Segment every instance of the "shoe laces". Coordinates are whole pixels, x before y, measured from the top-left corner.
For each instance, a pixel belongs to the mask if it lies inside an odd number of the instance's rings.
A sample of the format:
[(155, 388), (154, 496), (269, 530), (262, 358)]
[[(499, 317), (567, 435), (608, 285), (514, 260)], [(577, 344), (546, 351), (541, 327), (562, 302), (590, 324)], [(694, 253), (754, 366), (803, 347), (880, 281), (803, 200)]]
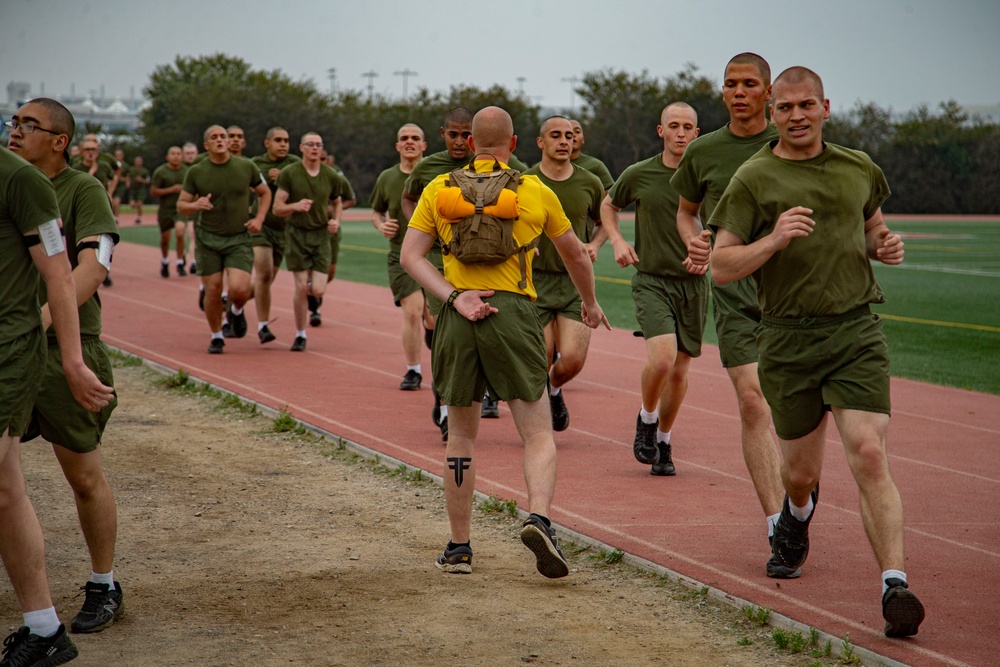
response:
[[(106, 585), (97, 584), (91, 585), (87, 584), (79, 589), (85, 592), (85, 599), (80, 614), (95, 615), (100, 612), (103, 608), (111, 591), (111, 587)], [(107, 586), (106, 590), (102, 589)]]
[(30, 629), (26, 626), (22, 626), (18, 630), (6, 637), (3, 644), (4, 646), (2, 653), (3, 657), (3, 662), (14, 667), (28, 666), (34, 663), (34, 659), (25, 653), (20, 652), (23, 646), (26, 650), (30, 650)]

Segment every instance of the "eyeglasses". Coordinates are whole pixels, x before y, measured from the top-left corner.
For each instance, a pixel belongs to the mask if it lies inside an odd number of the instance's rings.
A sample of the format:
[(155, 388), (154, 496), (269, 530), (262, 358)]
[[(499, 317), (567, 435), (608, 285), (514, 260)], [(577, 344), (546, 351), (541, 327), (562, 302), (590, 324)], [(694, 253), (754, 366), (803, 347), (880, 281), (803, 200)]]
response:
[(322, 148), (324, 143), (320, 142), (306, 142), (302, 144), (304, 147), (311, 148)]
[(40, 130), (57, 136), (64, 133), (58, 132), (44, 128), (33, 123), (23, 123), (13, 120), (9, 121), (5, 121), (4, 125), (7, 129), (12, 131), (20, 128), (21, 133), (24, 135), (30, 135), (36, 130)]

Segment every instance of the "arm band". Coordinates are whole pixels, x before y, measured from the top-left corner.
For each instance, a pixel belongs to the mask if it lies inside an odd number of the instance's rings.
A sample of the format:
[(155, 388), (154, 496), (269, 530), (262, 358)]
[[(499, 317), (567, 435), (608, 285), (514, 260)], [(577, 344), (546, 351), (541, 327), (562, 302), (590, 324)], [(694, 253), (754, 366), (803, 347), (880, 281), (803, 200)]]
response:
[(63, 237), (64, 232), (58, 221), (54, 219), (37, 226), (38, 235), (24, 236), (26, 246), (29, 248), (41, 243), (46, 256), (53, 256), (65, 251), (65, 245)]

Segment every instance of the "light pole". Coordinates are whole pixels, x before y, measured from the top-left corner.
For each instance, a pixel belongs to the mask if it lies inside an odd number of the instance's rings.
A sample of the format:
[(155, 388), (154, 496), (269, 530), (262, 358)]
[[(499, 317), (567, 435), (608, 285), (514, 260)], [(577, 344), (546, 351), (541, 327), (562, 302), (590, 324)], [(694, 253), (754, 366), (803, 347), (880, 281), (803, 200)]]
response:
[(328, 70), (327, 74), (330, 81), (330, 91), (331, 95), (336, 94), (336, 78), (337, 68), (331, 66)]
[(372, 69), (362, 74), (362, 77), (366, 77), (369, 80), (367, 88), (368, 88), (368, 98), (370, 102), (373, 96), (374, 83), (373, 82), (378, 75), (379, 74)]
[(524, 83), (527, 79), (523, 75), (516, 78), (518, 85), (518, 90), (519, 96), (524, 96), (524, 86), (523, 88)]
[(575, 86), (581, 79), (574, 75), (573, 76), (560, 78), (562, 82), (569, 82), (571, 85), (571, 113), (575, 113), (575, 97), (576, 95)]
[(394, 72), (394, 75), (403, 77), (403, 100), (406, 101), (408, 97), (408, 78), (412, 76), (418, 76), (418, 73), (408, 68), (400, 71)]

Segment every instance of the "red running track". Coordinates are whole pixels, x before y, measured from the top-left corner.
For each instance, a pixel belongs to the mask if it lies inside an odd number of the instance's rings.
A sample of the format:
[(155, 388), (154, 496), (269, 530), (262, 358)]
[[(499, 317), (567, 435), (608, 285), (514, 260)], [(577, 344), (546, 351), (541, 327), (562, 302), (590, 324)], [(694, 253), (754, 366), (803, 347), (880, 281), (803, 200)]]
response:
[[(810, 557), (800, 580), (776, 582), (763, 574), (768, 552), (764, 520), (741, 456), (739, 424), (734, 393), (712, 345), (691, 366), (689, 393), (673, 432), (676, 478), (654, 477), (631, 456), (644, 344), (628, 331), (595, 331), (586, 368), (565, 390), (572, 426), (556, 436), (559, 453), (558, 487), (552, 517), (556, 523), (814, 627), (895, 660), (914, 665), (996, 665), (1000, 651), (1000, 614), (995, 603), (1000, 563), (1000, 397), (899, 379), (892, 380), (894, 413), (889, 433), (890, 461), (906, 510), (907, 573), (928, 611), (918, 637), (891, 641), (882, 636), (879, 573), (860, 522), (858, 494), (834, 428), (827, 448), (821, 500), (812, 525)], [(250, 331), (245, 339), (227, 341), (224, 355), (208, 355), (209, 330), (196, 302), (198, 278), (159, 277), (158, 249), (124, 243), (115, 255), (113, 288), (103, 290), (105, 339), (109, 344), (222, 387), (276, 409), (286, 406), (295, 417), (412, 465), (441, 475), (443, 454), (439, 431), (430, 420), (429, 355), (424, 351), (425, 382), (421, 392), (400, 392), (397, 386), (405, 369), (399, 338), (401, 317), (387, 289), (335, 280), (325, 299), (323, 327), (309, 329), (307, 353), (288, 352), (294, 334), (290, 274), (281, 272), (274, 287), (273, 330), (279, 340), (264, 346), (257, 342), (253, 303), (247, 309)], [(500, 420), (483, 420), (477, 450), (478, 490), (525, 504), (520, 443), (505, 405)]]

